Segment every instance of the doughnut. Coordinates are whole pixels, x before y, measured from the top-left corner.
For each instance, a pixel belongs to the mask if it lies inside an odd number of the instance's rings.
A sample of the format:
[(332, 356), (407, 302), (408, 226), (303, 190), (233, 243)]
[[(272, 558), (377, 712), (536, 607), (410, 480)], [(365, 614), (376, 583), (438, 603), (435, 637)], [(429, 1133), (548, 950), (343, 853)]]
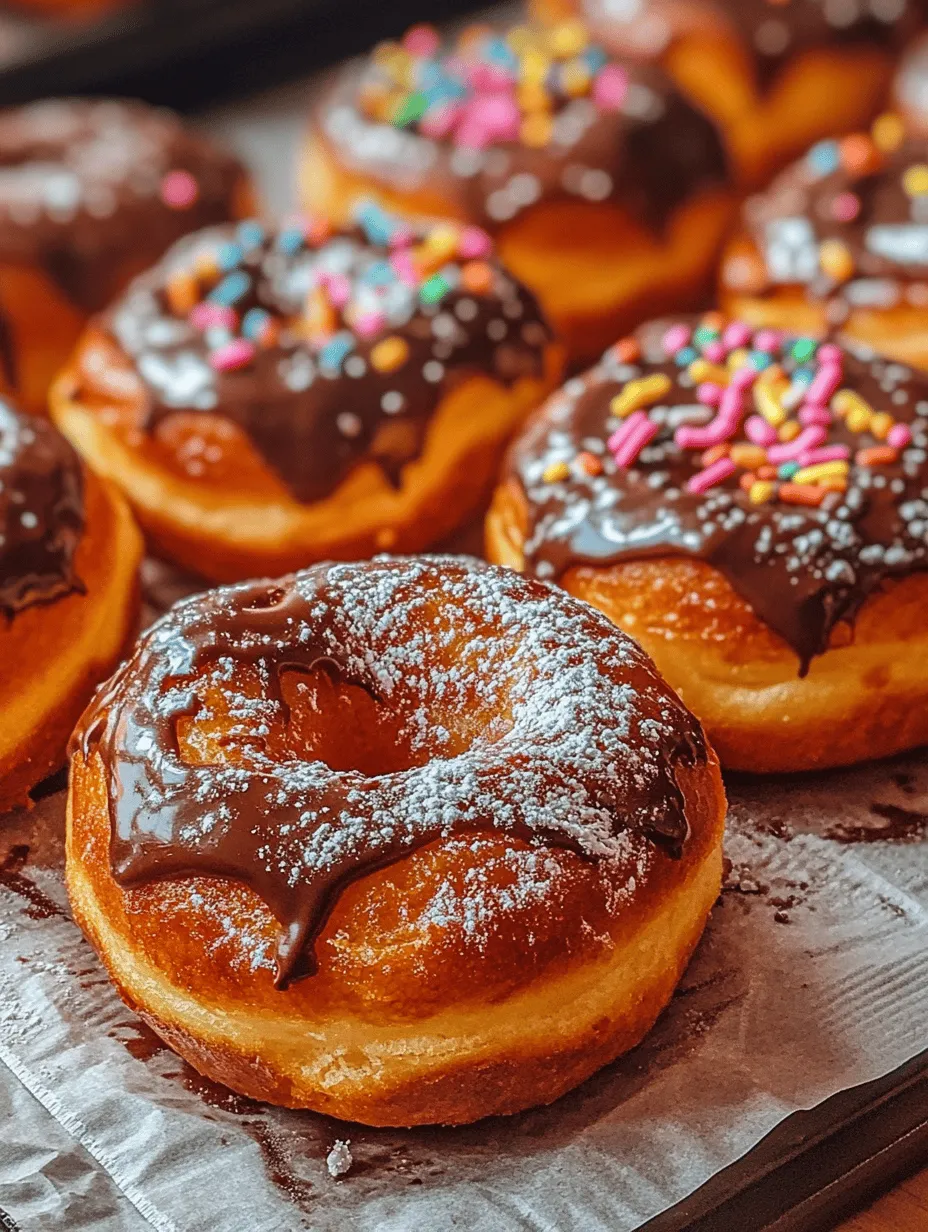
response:
[(812, 770), (884, 756), (928, 741), (928, 460), (928, 377), (860, 346), (760, 329), (715, 314), (654, 323), (616, 344), (590, 372), (569, 382), (536, 414), (513, 444), (487, 519), (488, 558), (547, 579), (599, 608), (643, 646), (688, 707), (699, 717), (724, 767), (757, 772)]
[(928, 135), (928, 34), (923, 34), (911, 43), (901, 61), (893, 81), (892, 96), (892, 106), (902, 117), (909, 131)]
[(183, 125), (174, 114), (129, 101), (51, 100), (0, 110), (0, 314), (6, 323), (3, 355), (7, 386), (26, 410), (43, 413), (50, 382), (74, 346), (89, 315), (102, 309), (134, 276), (152, 265), (173, 242), (191, 230), (248, 213), (251, 193), (242, 166)]
[(546, 584), (468, 558), (435, 556), (320, 565), (277, 582), (244, 583), (182, 601), (155, 625), (85, 713), (74, 736), (68, 812), (67, 885), (75, 915), (129, 1006), (200, 1072), (254, 1098), (376, 1125), (463, 1123), (553, 1100), (642, 1038), (669, 999), (720, 891), (724, 797), (718, 766), (698, 726), (638, 647), (591, 607)]
[(631, 0), (533, 0), (537, 13), (551, 24), (569, 24), (572, 11), (612, 53), (659, 63), (692, 101), (719, 124), (740, 184), (755, 188), (817, 140), (867, 125), (882, 105), (898, 51), (926, 19), (925, 0), (848, 3), (811, 0)]
[(0, 813), (27, 803), (30, 789), (64, 764), (68, 739), (95, 686), (113, 670), (134, 630), (139, 608), (136, 575), (141, 555), (141, 540), (122, 499), (83, 467), (77, 454), (48, 421), (19, 412), (9, 403), (0, 399)]
[(610, 60), (576, 23), (566, 39), (538, 24), (510, 28), (470, 27), (445, 44), (431, 26), (413, 27), (400, 43), (384, 43), (365, 61), (348, 66), (323, 93), (311, 117), (301, 175), (303, 200), (310, 208), (344, 220), (360, 196), (412, 216), (450, 218), (487, 229), (494, 235), (501, 260), (537, 297), (573, 358), (593, 359), (622, 332), (682, 302), (698, 308), (706, 298), (723, 236), (731, 222), (734, 200), (716, 127), (686, 101), (659, 67)]
[(206, 230), (184, 240), (88, 328), (50, 395), (52, 415), (80, 452), (124, 491), (157, 552), (214, 582), (285, 572), (325, 559), (357, 559), (381, 550), (416, 551), (440, 540), (485, 507), (508, 436), (561, 380), (562, 358), (532, 296), (493, 261), (489, 237), (479, 228), (440, 224), (417, 231), (368, 202), (350, 227), (334, 231), (322, 218), (300, 218), (272, 231), (253, 220)]
[(745, 203), (743, 230), (728, 243), (721, 266), (720, 303), (726, 312), (759, 327), (785, 328), (819, 336), (833, 329), (899, 361), (928, 368), (928, 135), (909, 135), (897, 113), (883, 113), (868, 132), (819, 142), (801, 159), (781, 173), (765, 191)]

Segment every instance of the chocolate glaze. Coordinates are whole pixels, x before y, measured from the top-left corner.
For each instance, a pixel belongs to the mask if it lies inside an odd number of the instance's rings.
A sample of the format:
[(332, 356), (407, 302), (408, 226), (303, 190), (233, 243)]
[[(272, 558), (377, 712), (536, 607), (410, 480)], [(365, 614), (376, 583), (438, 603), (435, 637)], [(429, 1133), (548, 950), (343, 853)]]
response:
[(455, 145), (368, 118), (359, 105), (359, 94), (372, 65), (350, 66), (316, 105), (315, 127), (342, 167), (391, 191), (406, 193), (425, 191), (444, 202), (448, 213), (496, 230), (539, 201), (567, 199), (617, 203), (650, 228), (660, 228), (679, 205), (701, 189), (725, 182), (727, 161), (715, 126), (688, 102), (659, 66), (623, 61), (631, 85), (621, 111), (603, 112), (588, 98), (557, 99), (554, 111), (555, 138), (540, 149), (509, 141), (484, 150)]
[[(589, 859), (607, 859), (639, 841), (678, 855), (689, 831), (675, 766), (707, 759), (700, 726), (660, 679), (642, 651), (598, 613), (551, 587), (461, 558), (437, 557), (314, 567), (289, 579), (226, 588), (180, 603), (156, 624), (86, 712), (73, 741), (83, 757), (99, 753), (106, 773), (112, 826), (110, 855), (113, 877), (126, 888), (165, 878), (214, 875), (242, 882), (263, 898), (281, 925), (277, 954), (277, 986), (314, 972), (313, 943), (344, 885), (443, 837), (482, 831), (567, 848)], [(368, 690), (417, 741), (417, 762), (406, 771), (377, 775), (334, 771), (320, 761), (275, 761), (262, 748), (262, 721), (281, 710), (280, 672), (310, 670), (331, 663), (346, 682)], [(222, 687), (239, 720), (232, 737), (245, 759), (223, 765), (188, 765), (179, 754), (175, 723), (199, 712), (203, 682)], [(247, 704), (234, 693), (238, 665), (259, 664), (267, 695)], [(476, 708), (486, 716), (480, 736), (456, 734), (445, 726)]]
[[(811, 296), (831, 301), (831, 318), (836, 325), (850, 308), (887, 308), (907, 302), (923, 309), (928, 299), (928, 216), (925, 212), (926, 197), (905, 191), (905, 173), (928, 162), (928, 136), (908, 136), (892, 152), (881, 151), (863, 134), (858, 139), (870, 149), (864, 166), (853, 172), (841, 161), (838, 142), (822, 142), (778, 176), (766, 191), (747, 202), (744, 218), (764, 263), (767, 286), (754, 288), (761, 291), (779, 285), (802, 285)], [(846, 267), (838, 275), (821, 266), (820, 249), (824, 242), (839, 244)], [(837, 215), (846, 201), (859, 211), (846, 221)], [(737, 291), (737, 270), (722, 276)]]
[[(388, 247), (369, 244), (356, 229), (288, 254), (281, 251), (274, 233), (249, 249), (238, 269), (247, 273), (252, 286), (236, 306), (241, 315), (259, 306), (281, 327), (277, 341), (259, 349), (251, 363), (232, 371), (217, 371), (210, 363), (207, 334), (170, 310), (164, 288), (176, 271), (188, 269), (196, 254), (236, 240), (235, 226), (201, 232), (176, 246), (162, 264), (135, 282), (129, 292), (104, 318), (104, 326), (132, 360), (146, 392), (145, 424), (149, 431), (177, 411), (192, 410), (218, 414), (239, 424), (298, 501), (310, 502), (327, 497), (358, 462), (373, 459), (396, 484), (403, 466), (420, 454), (431, 417), (452, 384), (473, 373), (486, 373), (509, 385), (522, 376), (541, 376), (549, 334), (532, 294), (494, 266), (489, 291), (472, 295), (460, 283), (437, 303), (422, 303), (418, 292), (395, 281), (387, 292), (392, 321), (369, 338), (352, 331), (342, 309), (333, 329), (350, 331), (354, 346), (346, 362), (329, 369), (322, 353), (298, 327), (309, 289), (324, 270), (338, 270), (357, 291), (374, 265), (383, 265), (390, 254)], [(408, 359), (395, 371), (377, 371), (370, 355), (387, 334), (408, 346)]]
[(823, 46), (864, 44), (897, 47), (918, 28), (928, 12), (924, 0), (909, 0), (899, 5), (868, 4), (830, 5), (822, 0), (703, 0), (580, 0), (580, 6), (589, 21), (607, 43), (629, 55), (660, 56), (681, 34), (710, 32), (714, 27), (733, 33), (738, 39), (761, 85), (769, 87), (781, 66), (797, 53)]
[[(170, 244), (190, 230), (233, 217), (235, 196), (245, 178), (241, 165), (183, 126), (173, 114), (130, 101), (48, 100), (0, 111), (0, 264), (40, 265), (74, 305), (85, 312), (101, 310), (122, 288), (127, 273), (141, 270), (158, 258)], [(172, 209), (162, 197), (164, 177), (171, 172), (187, 173), (196, 183), (196, 200)]]
[(9, 404), (0, 400), (0, 610), (9, 619), (28, 605), (50, 602), (84, 587), (74, 571), (74, 557), (83, 529), (83, 476), (77, 453), (48, 421), (16, 412)]
[[(812, 659), (826, 650), (836, 624), (852, 621), (867, 598), (885, 581), (928, 568), (928, 378), (857, 347), (846, 352), (843, 385), (913, 429), (913, 441), (894, 463), (872, 468), (851, 463), (847, 493), (830, 492), (817, 508), (774, 501), (753, 505), (734, 475), (700, 495), (686, 491), (686, 483), (701, 467), (700, 452), (681, 449), (672, 439), (679, 422), (706, 423), (705, 408), (697, 405), (692, 380), (665, 354), (661, 341), (669, 321), (640, 330), (643, 358), (640, 364), (623, 364), (612, 351), (584, 377), (571, 382), (538, 413), (511, 449), (507, 470), (525, 496), (529, 522), (523, 550), (527, 572), (555, 578), (576, 564), (606, 565), (632, 559), (684, 556), (706, 561), (721, 572), (757, 615), (795, 650), (804, 675)], [(610, 412), (610, 399), (641, 372), (666, 374), (673, 386), (660, 401), (666, 412), (660, 432), (630, 469), (615, 467), (603, 443), (617, 425)], [(541, 475), (551, 463), (574, 458), (583, 449), (602, 455), (603, 473), (592, 477), (576, 466), (562, 482), (545, 482)], [(831, 442), (857, 448), (878, 443), (873, 437), (854, 435), (838, 420), (831, 431)]]

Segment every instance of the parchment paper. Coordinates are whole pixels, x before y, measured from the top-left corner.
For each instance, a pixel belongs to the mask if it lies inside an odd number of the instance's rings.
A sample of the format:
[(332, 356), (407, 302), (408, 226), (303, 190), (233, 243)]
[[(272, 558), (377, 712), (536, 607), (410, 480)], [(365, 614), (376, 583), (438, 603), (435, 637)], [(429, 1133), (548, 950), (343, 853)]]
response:
[[(733, 780), (727, 852), (733, 868), (707, 933), (670, 1007), (641, 1047), (549, 1108), (456, 1130), (379, 1131), (257, 1105), (204, 1081), (159, 1044), (121, 1003), (68, 915), (61, 875), (62, 792), (45, 796), (31, 813), (0, 819), (0, 1205), (22, 1229), (157, 1229), (161, 1232), (284, 1232), (295, 1229), (371, 1232), (445, 1232), (452, 1229), (624, 1232), (674, 1204), (749, 1150), (785, 1117), (850, 1086), (882, 1076), (928, 1047), (928, 755), (921, 753), (850, 771), (784, 780)], [(288, 196), (287, 156), (298, 130), (295, 107), (307, 93), (303, 86), (211, 120), (263, 169), (268, 199), (280, 209)], [(184, 592), (190, 583), (160, 569), (148, 569), (148, 594), (158, 606)], [(353, 1166), (341, 1180), (331, 1177), (325, 1159), (336, 1141), (349, 1141)]]

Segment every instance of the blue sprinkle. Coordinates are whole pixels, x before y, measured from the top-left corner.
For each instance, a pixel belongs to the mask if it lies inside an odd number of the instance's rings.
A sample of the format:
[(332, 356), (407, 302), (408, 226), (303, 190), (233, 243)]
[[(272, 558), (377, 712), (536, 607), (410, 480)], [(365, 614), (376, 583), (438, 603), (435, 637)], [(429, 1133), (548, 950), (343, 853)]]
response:
[(282, 229), (277, 238), (277, 247), (283, 252), (288, 255), (294, 255), (302, 249), (305, 243), (305, 235), (300, 229), (293, 227)]
[(340, 373), (343, 362), (346, 358), (355, 348), (355, 337), (350, 331), (343, 331), (333, 336), (323, 347), (319, 353), (319, 362), (320, 368), (325, 375), (336, 375)]
[(265, 238), (265, 231), (261, 224), (254, 220), (245, 220), (238, 226), (238, 236), (240, 243), (248, 249), (257, 247), (263, 243)]
[(816, 143), (808, 152), (806, 157), (811, 168), (822, 177), (840, 168), (840, 149), (836, 141), (827, 140)]
[(692, 363), (699, 358), (699, 352), (691, 347), (687, 346), (678, 351), (675, 356), (675, 363), (681, 367), (685, 367)]
[(253, 341), (258, 341), (266, 325), (270, 320), (270, 314), (264, 309), (255, 307), (248, 310), (242, 319), (241, 330), (243, 336)]
[(778, 478), (785, 480), (789, 480), (801, 469), (800, 464), (796, 461), (788, 461), (779, 466), (777, 472)]
[(396, 280), (396, 274), (388, 261), (374, 261), (365, 271), (363, 277), (368, 284), (378, 286), (388, 285)]
[(363, 230), (368, 241), (375, 245), (385, 246), (389, 244), (396, 227), (394, 219), (377, 205), (369, 201), (358, 204), (355, 213), (356, 220)]
[(251, 278), (242, 271), (234, 271), (226, 276), (212, 291), (208, 297), (211, 302), (226, 306), (232, 306), (248, 292), (251, 286)]
[(749, 360), (752, 366), (758, 370), (763, 370), (769, 367), (773, 362), (772, 357), (766, 352), (754, 350), (749, 353)]
[(518, 62), (513, 52), (504, 39), (497, 37), (491, 37), (484, 42), (482, 48), (483, 55), (486, 60), (510, 70), (515, 70), (518, 66)]
[(791, 375), (793, 380), (800, 383), (805, 384), (811, 383), (814, 378), (814, 373), (812, 369), (804, 366), (795, 369)]
[(227, 271), (234, 270), (242, 261), (244, 257), (244, 251), (240, 245), (232, 243), (223, 243), (219, 248), (216, 255), (218, 264), (222, 270)]
[(592, 75), (594, 75), (607, 64), (608, 58), (604, 50), (598, 46), (593, 45), (588, 47), (582, 54), (582, 58), (585, 62)]

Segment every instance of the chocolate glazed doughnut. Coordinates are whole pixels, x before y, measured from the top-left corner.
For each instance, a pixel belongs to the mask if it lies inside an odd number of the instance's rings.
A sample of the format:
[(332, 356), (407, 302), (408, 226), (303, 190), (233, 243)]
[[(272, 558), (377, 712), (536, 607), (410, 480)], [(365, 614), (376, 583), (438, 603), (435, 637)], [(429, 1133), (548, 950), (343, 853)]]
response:
[(928, 162), (928, 135), (908, 134), (900, 116), (887, 112), (876, 120), (871, 131), (817, 143), (804, 157), (783, 172), (765, 192), (748, 201), (744, 211), (744, 231), (728, 244), (721, 267), (721, 303), (725, 310), (758, 326), (795, 329), (817, 336), (837, 327), (846, 335), (902, 361), (928, 368)]
[(178, 238), (194, 228), (236, 217), (253, 208), (246, 174), (238, 162), (185, 128), (176, 116), (132, 101), (51, 100), (0, 111), (0, 308), (8, 321), (14, 363), (11, 375), (18, 400), (29, 410), (43, 411), (50, 381), (71, 350), (88, 315), (103, 308), (133, 277), (154, 262)]
[(157, 624), (89, 709), (75, 735), (69, 808), (68, 887), (76, 915), (122, 994), (169, 1043), (204, 1073), (254, 1097), (376, 1124), (459, 1123), (553, 1099), (641, 1037), (671, 994), (719, 891), (724, 800), (718, 769), (698, 727), (638, 648), (593, 609), (544, 584), (461, 558), (435, 557), (320, 566), (279, 582), (251, 583), (184, 601)]
[(492, 487), (503, 447), (515, 428), (560, 380), (561, 356), (532, 296), (493, 261), (489, 237), (478, 228), (445, 224), (417, 232), (368, 203), (354, 226), (335, 233), (323, 220), (306, 218), (273, 232), (253, 221), (197, 234), (184, 241), (90, 328), (52, 392), (52, 412), (60, 426), (94, 466), (121, 485), (158, 550), (212, 579), (231, 580), (333, 558), (361, 558), (379, 549), (418, 550), (440, 539), (475, 514)]
[(687, 95), (719, 123), (741, 183), (754, 188), (816, 140), (866, 125), (883, 103), (898, 52), (924, 23), (928, 12), (924, 0), (905, 0), (901, 3), (828, 4), (818, 0), (791, 0), (786, 5), (759, 0), (536, 0), (536, 7), (551, 21), (563, 20), (564, 13), (578, 12), (601, 42), (617, 54), (660, 62)]
[(713, 125), (687, 101), (659, 67), (611, 60), (580, 25), (569, 28), (566, 39), (537, 23), (513, 27), (472, 27), (445, 45), (432, 27), (413, 27), (400, 43), (385, 44), (338, 75), (312, 114), (303, 167), (303, 198), (310, 207), (344, 220), (360, 196), (410, 215), (451, 218), (492, 231), (502, 261), (535, 295), (574, 358), (595, 356), (622, 331), (669, 306), (703, 299), (733, 205), (720, 139)]
[(587, 376), (569, 383), (538, 414), (514, 445), (487, 522), (490, 558), (550, 578), (601, 608), (651, 653), (663, 673), (702, 720), (724, 764), (740, 770), (785, 771), (844, 764), (916, 746), (928, 739), (925, 604), (928, 594), (928, 377), (864, 350), (710, 318), (654, 325), (617, 345)]
[(111, 671), (134, 628), (137, 612), (135, 573), (140, 557), (140, 539), (121, 500), (83, 469), (76, 453), (47, 421), (22, 414), (0, 400), (0, 813), (25, 802), (28, 790), (63, 763), (67, 740), (96, 683)]

